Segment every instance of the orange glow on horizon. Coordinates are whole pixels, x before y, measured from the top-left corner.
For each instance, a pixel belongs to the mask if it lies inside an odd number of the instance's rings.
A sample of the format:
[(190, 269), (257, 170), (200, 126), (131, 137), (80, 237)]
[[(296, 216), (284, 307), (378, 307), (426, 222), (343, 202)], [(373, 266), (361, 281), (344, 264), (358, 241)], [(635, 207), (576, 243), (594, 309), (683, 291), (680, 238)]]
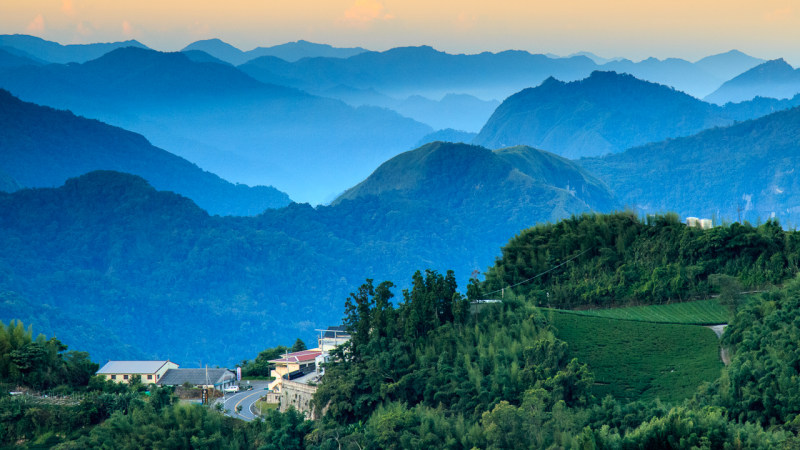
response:
[(441, 50), (456, 53), (520, 49), (534, 52), (564, 54), (585, 50), (609, 57), (620, 56), (638, 59), (650, 56), (694, 59), (735, 48), (762, 58), (784, 57), (791, 62), (800, 63), (800, 50), (794, 47), (800, 39), (800, 8), (785, 0), (767, 0), (756, 2), (710, 0), (703, 2), (690, 1), (568, 0), (563, 2), (510, 0), (501, 2), (394, 0), (309, 0), (298, 2), (277, 2), (265, 0), (235, 0), (224, 2), (176, 0), (165, 2), (153, 0), (11, 0), (4, 5), (0, 21), (0, 33), (31, 34), (63, 43), (103, 42), (134, 39), (159, 50), (178, 50), (196, 40), (218, 37), (244, 50), (302, 39), (340, 46), (361, 46), (376, 50), (407, 45), (431, 45)]

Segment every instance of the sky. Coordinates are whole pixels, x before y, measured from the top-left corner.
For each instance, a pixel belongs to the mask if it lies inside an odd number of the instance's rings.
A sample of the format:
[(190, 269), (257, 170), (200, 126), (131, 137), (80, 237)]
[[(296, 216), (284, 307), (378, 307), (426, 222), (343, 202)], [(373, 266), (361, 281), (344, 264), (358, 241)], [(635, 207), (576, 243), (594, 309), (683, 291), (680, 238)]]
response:
[(765, 59), (784, 58), (797, 68), (800, 63), (800, 1), (751, 0), (496, 0), (492, 1), (382, 0), (229, 0), (222, 1), (186, 0), (2, 0), (0, 7), (0, 34), (30, 34), (65, 44), (103, 42), (135, 39), (152, 48), (164, 51), (176, 51), (197, 40), (219, 38), (244, 50), (302, 39), (342, 47), (359, 46), (378, 51), (400, 46), (427, 45), (451, 53), (474, 53), (514, 49), (565, 55), (580, 51), (589, 51), (604, 57), (626, 57), (632, 59), (679, 57), (691, 60), (734, 49)]

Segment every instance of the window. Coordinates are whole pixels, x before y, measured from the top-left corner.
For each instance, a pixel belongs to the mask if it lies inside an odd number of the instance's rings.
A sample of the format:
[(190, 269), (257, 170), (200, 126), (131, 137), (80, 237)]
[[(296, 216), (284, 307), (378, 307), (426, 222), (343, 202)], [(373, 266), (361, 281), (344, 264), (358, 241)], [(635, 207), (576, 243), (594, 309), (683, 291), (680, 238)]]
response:
[(123, 379), (126, 380), (130, 379), (129, 378), (129, 375), (125, 374), (127, 375), (123, 375)]
[(149, 374), (151, 375), (147, 375), (147, 379), (150, 380), (154, 379), (153, 378), (153, 375)]
[(116, 380), (116, 375), (110, 375), (110, 379), (112, 380)]

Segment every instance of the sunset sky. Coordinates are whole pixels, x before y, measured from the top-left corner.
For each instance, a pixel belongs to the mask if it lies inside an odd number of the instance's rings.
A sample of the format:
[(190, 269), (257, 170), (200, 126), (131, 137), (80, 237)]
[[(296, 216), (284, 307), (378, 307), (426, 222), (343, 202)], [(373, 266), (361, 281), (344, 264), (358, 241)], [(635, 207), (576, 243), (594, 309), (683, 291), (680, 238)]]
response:
[(135, 39), (157, 50), (179, 50), (193, 41), (217, 37), (244, 50), (302, 39), (340, 46), (360, 46), (379, 51), (398, 46), (426, 44), (450, 53), (472, 53), (513, 49), (564, 55), (585, 50), (607, 57), (622, 56), (634, 59), (675, 56), (692, 60), (735, 48), (761, 58), (783, 57), (796, 66), (800, 65), (800, 6), (794, 1), (686, 0), (548, 0), (445, 1), (425, 0), (235, 0), (220, 1), (184, 0), (4, 0), (0, 9), (0, 34), (30, 34), (63, 43), (89, 43)]

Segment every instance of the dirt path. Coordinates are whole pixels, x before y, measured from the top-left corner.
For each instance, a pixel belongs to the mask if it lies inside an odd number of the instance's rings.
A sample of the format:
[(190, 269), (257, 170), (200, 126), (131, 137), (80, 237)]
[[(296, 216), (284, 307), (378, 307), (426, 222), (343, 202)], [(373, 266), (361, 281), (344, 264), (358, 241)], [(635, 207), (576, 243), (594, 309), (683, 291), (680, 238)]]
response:
[[(720, 347), (720, 355), (721, 359), (726, 366), (730, 364), (730, 357), (727, 349), (723, 347)], [(712, 329), (716, 333), (717, 337), (721, 339), (722, 335), (727, 324), (718, 325), (710, 326), (708, 328)]]

